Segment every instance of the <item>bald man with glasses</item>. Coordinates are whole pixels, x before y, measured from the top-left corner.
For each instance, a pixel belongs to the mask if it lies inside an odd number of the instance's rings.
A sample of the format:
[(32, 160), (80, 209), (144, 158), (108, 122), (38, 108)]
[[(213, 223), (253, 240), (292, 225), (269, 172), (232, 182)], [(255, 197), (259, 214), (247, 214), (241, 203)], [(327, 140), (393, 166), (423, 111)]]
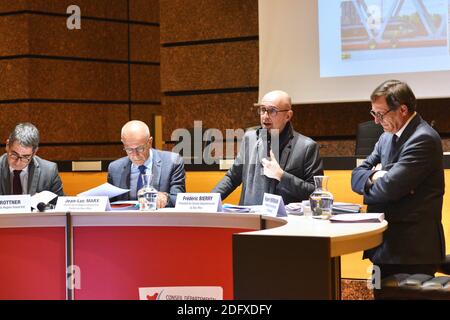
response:
[(42, 191), (50, 191), (60, 196), (64, 196), (62, 183), (56, 163), (48, 161), (36, 156), (39, 143), (39, 131), (32, 123), (19, 123), (10, 134), (6, 142), (6, 153), (0, 157), (1, 178), (0, 195), (27, 194), (33, 195)]
[(111, 163), (108, 168), (108, 182), (120, 188), (130, 189), (130, 192), (119, 196), (110, 200), (137, 200), (137, 192), (140, 187), (140, 174), (145, 173), (151, 173), (153, 177), (152, 182), (153, 187), (158, 191), (157, 200), (157, 208), (172, 207), (175, 205), (177, 194), (185, 192), (185, 176), (184, 163), (180, 155), (172, 152), (162, 151), (152, 148), (152, 138), (148, 127), (143, 121), (133, 120), (126, 123), (123, 127), (121, 133), (121, 140), (123, 144), (123, 149), (128, 156), (119, 159)]
[(318, 175), (323, 175), (322, 161), (319, 155), (319, 145), (310, 138), (302, 135), (293, 130), (291, 122), (293, 114), (290, 96), (285, 92), (278, 90), (267, 93), (262, 99), (261, 103), (256, 105), (261, 125), (257, 130), (248, 131), (244, 136), (239, 152), (232, 166), (212, 191), (220, 193), (223, 200), (242, 183), (242, 191), (240, 201), (240, 205), (261, 205), (264, 193), (281, 195), (285, 204), (307, 200), (315, 188), (313, 176)]

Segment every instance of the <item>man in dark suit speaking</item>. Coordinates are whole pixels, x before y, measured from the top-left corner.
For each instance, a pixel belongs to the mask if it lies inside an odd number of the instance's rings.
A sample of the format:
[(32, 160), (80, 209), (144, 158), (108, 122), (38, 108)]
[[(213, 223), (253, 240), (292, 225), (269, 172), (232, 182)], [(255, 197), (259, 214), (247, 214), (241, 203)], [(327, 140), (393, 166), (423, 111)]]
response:
[(32, 123), (19, 123), (10, 134), (6, 142), (6, 153), (0, 157), (1, 178), (0, 195), (25, 194), (33, 195), (45, 190), (50, 191), (60, 196), (64, 196), (61, 178), (60, 178), (56, 164), (36, 156), (39, 143), (39, 131)]
[(223, 200), (242, 183), (242, 191), (240, 199), (240, 205), (262, 205), (264, 192), (281, 195), (285, 204), (306, 200), (315, 188), (313, 176), (318, 175), (323, 175), (322, 161), (319, 155), (319, 146), (315, 141), (294, 131), (290, 121), (293, 115), (290, 96), (285, 92), (277, 90), (268, 93), (261, 99), (261, 104), (257, 105), (257, 112), (260, 118), (261, 127), (256, 130), (249, 131), (244, 135), (239, 152), (232, 166), (212, 191), (220, 193)]
[(157, 208), (162, 208), (175, 205), (177, 193), (185, 192), (185, 173), (183, 160), (178, 154), (171, 152), (157, 150), (152, 147), (152, 139), (148, 126), (142, 121), (133, 120), (126, 123), (123, 127), (121, 133), (121, 139), (124, 149), (128, 156), (119, 159), (111, 163), (108, 168), (108, 182), (118, 187), (123, 188), (130, 189), (130, 192), (115, 198), (114, 200), (137, 200), (138, 182), (141, 173), (148, 172), (152, 173), (152, 185), (158, 191), (157, 200)]
[(389, 80), (378, 86), (371, 95), (372, 108), (371, 113), (376, 123), (381, 124), (385, 132), (380, 137), (372, 152), (361, 165), (352, 171), (352, 190), (364, 196), (369, 212), (384, 212), (389, 225), (381, 245), (365, 252), (364, 257), (369, 259), (380, 268), (382, 278), (397, 273), (421, 273), (433, 275), (445, 254), (445, 240), (441, 221), (444, 187), (443, 154), (441, 140), (437, 132), (426, 123), (416, 111), (416, 99), (411, 89), (406, 83), (395, 80)]

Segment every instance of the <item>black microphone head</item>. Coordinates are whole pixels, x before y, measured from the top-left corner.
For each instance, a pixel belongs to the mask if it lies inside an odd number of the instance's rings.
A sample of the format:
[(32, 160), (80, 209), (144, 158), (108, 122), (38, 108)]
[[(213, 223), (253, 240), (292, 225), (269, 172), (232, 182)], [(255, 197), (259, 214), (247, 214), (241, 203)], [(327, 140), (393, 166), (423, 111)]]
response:
[(37, 208), (39, 211), (40, 212), (44, 212), (46, 208), (46, 204), (42, 202), (41, 202), (37, 204)]

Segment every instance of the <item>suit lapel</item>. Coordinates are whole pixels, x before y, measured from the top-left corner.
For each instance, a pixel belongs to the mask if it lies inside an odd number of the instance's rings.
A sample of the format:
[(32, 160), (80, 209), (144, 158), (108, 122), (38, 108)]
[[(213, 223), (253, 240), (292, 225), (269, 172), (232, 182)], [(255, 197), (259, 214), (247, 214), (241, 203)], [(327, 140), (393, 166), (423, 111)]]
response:
[(152, 183), (153, 187), (155, 187), (159, 191), (161, 172), (161, 159), (157, 150), (153, 149), (152, 150), (153, 161), (152, 170), (153, 179)]
[[(396, 143), (395, 151), (394, 152), (391, 159), (389, 159), (389, 162), (392, 163), (397, 161), (399, 153), (402, 148), (403, 144), (408, 140), (415, 131), (417, 127), (420, 123), (422, 119), (419, 114), (416, 114), (416, 115), (410, 122), (405, 129)], [(389, 145), (391, 145), (390, 142)]]
[(40, 169), (41, 171), (39, 164), (35, 158), (34, 156), (31, 162), (30, 162), (28, 170), (29, 170), (28, 175), (28, 194), (33, 195), (36, 193), (40, 174)]
[(122, 172), (119, 186), (122, 188), (130, 189), (130, 179), (131, 165), (131, 161), (129, 160), (125, 162)]
[(2, 157), (1, 166), (2, 173), (1, 175), (1, 179), (3, 194), (6, 195), (10, 195), (11, 193), (11, 185), (10, 172), (6, 154)]

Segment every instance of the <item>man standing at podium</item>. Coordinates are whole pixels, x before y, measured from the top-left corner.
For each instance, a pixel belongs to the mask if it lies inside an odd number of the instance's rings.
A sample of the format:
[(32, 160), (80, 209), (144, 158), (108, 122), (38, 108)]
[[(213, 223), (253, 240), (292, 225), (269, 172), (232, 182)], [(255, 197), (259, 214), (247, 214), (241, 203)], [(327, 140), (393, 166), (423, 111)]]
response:
[(6, 142), (6, 153), (0, 157), (0, 166), (1, 170), (0, 177), (1, 181), (0, 190), (0, 195), (27, 194), (33, 195), (45, 190), (50, 191), (60, 196), (64, 196), (61, 178), (59, 175), (56, 163), (48, 161), (36, 156), (39, 143), (39, 131), (32, 123), (19, 123), (10, 134)]
[(115, 198), (114, 200), (136, 200), (140, 175), (145, 172), (153, 174), (152, 185), (158, 191), (157, 200), (157, 208), (163, 208), (167, 206), (174, 206), (176, 201), (176, 195), (181, 192), (185, 192), (185, 173), (183, 160), (178, 154), (171, 152), (157, 150), (152, 147), (152, 138), (148, 127), (143, 121), (133, 120), (126, 123), (123, 127), (121, 133), (121, 139), (127, 156), (119, 159), (111, 163), (108, 168), (108, 182), (120, 188), (130, 189), (130, 192)]
[(369, 258), (381, 270), (381, 279), (396, 273), (422, 273), (431, 275), (435, 273), (445, 254), (445, 245), (443, 227), (441, 222), (444, 187), (443, 154), (441, 140), (437, 132), (426, 123), (416, 111), (416, 99), (413, 92), (406, 83), (395, 80), (389, 80), (378, 86), (371, 95), (372, 108), (370, 112), (376, 122), (382, 125), (384, 132), (380, 137), (371, 155), (367, 157), (363, 164), (352, 171), (352, 190), (364, 196), (369, 212), (384, 212), (389, 225), (381, 245), (365, 252), (364, 258)]
[(249, 131), (244, 135), (239, 152), (232, 166), (212, 191), (220, 193), (223, 200), (242, 183), (242, 191), (240, 201), (240, 205), (262, 205), (264, 193), (281, 195), (285, 204), (306, 200), (315, 188), (313, 176), (318, 175), (323, 175), (322, 161), (319, 155), (319, 148), (316, 142), (309, 138), (300, 134), (294, 130), (290, 121), (293, 115), (290, 96), (285, 92), (277, 90), (267, 93), (262, 99), (261, 104), (257, 105), (257, 112), (260, 118), (261, 127), (256, 130)]

